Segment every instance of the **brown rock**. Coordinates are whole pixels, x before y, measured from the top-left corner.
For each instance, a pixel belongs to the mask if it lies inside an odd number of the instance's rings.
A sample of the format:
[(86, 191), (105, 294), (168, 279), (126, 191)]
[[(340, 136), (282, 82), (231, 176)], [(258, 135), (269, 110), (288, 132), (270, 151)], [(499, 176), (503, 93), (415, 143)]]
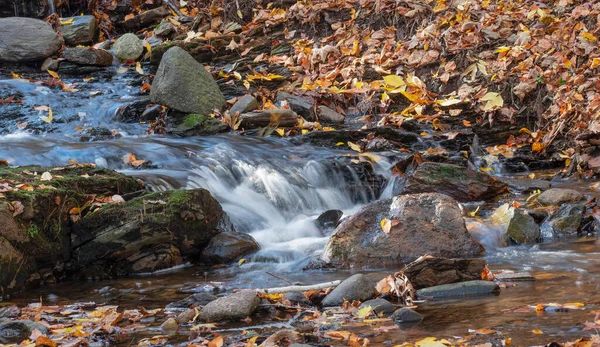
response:
[(476, 258), (462, 259), (451, 259), (431, 257), (426, 257), (419, 261), (411, 264), (405, 269), (404, 273), (409, 279), (412, 285), (417, 289), (439, 285), (453, 283), (475, 280), (479, 280), (486, 264), (485, 260)]

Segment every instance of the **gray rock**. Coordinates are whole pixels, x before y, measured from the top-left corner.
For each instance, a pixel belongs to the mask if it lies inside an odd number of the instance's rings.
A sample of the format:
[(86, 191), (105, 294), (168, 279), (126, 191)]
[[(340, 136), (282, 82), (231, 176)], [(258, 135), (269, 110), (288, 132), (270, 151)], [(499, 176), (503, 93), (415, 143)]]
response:
[(45, 22), (37, 19), (29, 18), (12, 17), (10, 18), (0, 18), (0, 61), (11, 62), (20, 62), (41, 61), (57, 52), (62, 47), (64, 40)]
[(204, 321), (215, 322), (231, 320), (239, 320), (250, 316), (257, 310), (260, 303), (260, 299), (257, 295), (256, 291), (252, 290), (244, 290), (215, 300), (204, 306), (200, 314), (199, 319)]
[(169, 10), (166, 8), (161, 6), (141, 13), (123, 22), (122, 25), (124, 28), (130, 30), (147, 27), (149, 25), (159, 21), (163, 18), (169, 16)]
[(151, 98), (154, 103), (157, 103), (182, 112), (199, 114), (205, 116), (214, 112), (214, 109), (221, 109), (225, 103), (225, 99), (218, 86), (209, 72), (205, 70), (203, 66), (192, 58), (186, 51), (179, 47), (172, 47), (164, 54), (152, 84), (151, 94)]
[(87, 15), (83, 16), (78, 16), (65, 18), (61, 18), (61, 22), (71, 22), (71, 24), (61, 26), (61, 34), (62, 34), (66, 44), (70, 46), (85, 45), (92, 43), (96, 37), (98, 28), (96, 18), (92, 15)]
[(322, 213), (315, 221), (316, 226), (321, 229), (326, 229), (333, 228), (337, 227), (344, 213), (340, 210), (329, 210)]
[(186, 298), (176, 302), (171, 303), (166, 306), (166, 309), (181, 309), (185, 308), (186, 309), (192, 307), (200, 307), (205, 305), (217, 299), (217, 297), (209, 293), (196, 293)]
[(59, 61), (54, 59), (50, 57), (49, 57), (45, 59), (41, 66), (40, 70), (45, 72), (45, 71), (49, 70), (53, 71), (57, 71), (59, 67)]
[(350, 302), (355, 300), (364, 301), (368, 300), (374, 297), (376, 293), (375, 287), (369, 279), (369, 278), (361, 274), (355, 274), (342, 282), (331, 292), (323, 299), (322, 304), (323, 307), (339, 306), (343, 304), (344, 299)]
[(563, 234), (575, 234), (580, 230), (585, 208), (585, 204), (563, 204), (542, 224), (541, 231), (544, 238), (549, 238)]
[(144, 48), (141, 40), (134, 34), (130, 33), (127, 33), (122, 36), (113, 44), (112, 48), (116, 57), (121, 61), (135, 61), (142, 55)]
[(156, 28), (153, 33), (158, 36), (167, 36), (174, 32), (175, 28), (173, 24), (167, 20), (163, 20)]
[(575, 203), (583, 201), (586, 197), (581, 193), (572, 189), (552, 188), (545, 191), (539, 195), (537, 199), (540, 204), (547, 206), (559, 206), (566, 203)]
[(326, 106), (321, 105), (318, 108), (319, 121), (325, 123), (332, 123), (339, 124), (344, 123), (345, 117), (345, 116), (337, 112)]
[(0, 319), (5, 318), (15, 318), (19, 316), (21, 312), (18, 306), (6, 306), (0, 308)]
[(384, 299), (372, 299), (374, 300), (369, 300), (364, 302), (359, 306), (359, 310), (364, 308), (368, 306), (373, 311), (378, 315), (383, 314), (388, 315), (394, 312), (395, 308), (395, 306), (393, 305), (388, 301)]
[(160, 105), (155, 105), (145, 108), (140, 116), (140, 121), (152, 121), (160, 117), (160, 116), (162, 112), (162, 106)]
[(290, 93), (280, 91), (277, 95), (276, 100), (277, 105), (281, 106), (283, 101), (287, 101), (289, 108), (306, 119), (306, 120), (315, 121), (315, 116), (314, 109), (312, 101), (302, 97), (290, 94)]
[(5, 344), (15, 343), (19, 343), (28, 338), (34, 330), (38, 330), (43, 334), (47, 334), (49, 330), (46, 326), (29, 320), (15, 320), (0, 323), (0, 343)]
[(151, 103), (150, 98), (142, 98), (131, 103), (120, 107), (117, 110), (114, 117), (118, 122), (129, 123), (137, 123), (142, 120), (142, 116), (146, 109)]
[(293, 111), (289, 109), (271, 109), (267, 110), (263, 110), (241, 114), (238, 118), (241, 122), (240, 126), (247, 129), (270, 126), (268, 125), (283, 127), (292, 127), (296, 125), (299, 119), (297, 114)]
[(183, 324), (185, 324), (193, 320), (196, 315), (197, 314), (195, 309), (189, 309), (182, 312), (178, 315), (176, 319), (178, 323)]
[(172, 334), (176, 332), (178, 328), (179, 325), (177, 321), (173, 318), (168, 318), (165, 322), (161, 324), (160, 329), (163, 333)]
[(255, 239), (249, 234), (238, 232), (224, 232), (217, 235), (211, 239), (208, 245), (203, 252), (203, 256), (212, 263), (221, 264), (225, 264), (230, 263), (240, 258), (245, 255), (257, 252), (260, 248)]
[(230, 108), (229, 112), (232, 116), (239, 112), (240, 114), (250, 112), (256, 110), (258, 107), (258, 101), (254, 96), (250, 95), (246, 95), (237, 100), (237, 102)]
[(420, 322), (423, 318), (423, 316), (415, 311), (409, 308), (404, 307), (394, 311), (390, 318), (391, 319), (395, 321), (397, 323), (409, 323)]
[(474, 295), (481, 295), (497, 293), (500, 291), (500, 287), (495, 283), (490, 281), (476, 280), (474, 281), (470, 281), (450, 284), (446, 284), (417, 290), (417, 296), (420, 298), (439, 298)]
[(298, 292), (289, 292), (284, 295), (291, 303), (295, 305), (298, 304), (302, 305), (309, 306), (312, 304), (302, 293)]
[(110, 52), (100, 49), (89, 48), (83, 47), (75, 47), (71, 48), (66, 48), (61, 54), (63, 58), (67, 61), (81, 65), (104, 66), (111, 66), (113, 63), (113, 56)]
[(494, 211), (489, 220), (494, 224), (500, 227), (507, 244), (521, 244), (525, 243), (530, 244), (536, 243), (540, 235), (540, 228), (532, 216), (525, 211), (514, 207), (507, 203), (504, 204)]
[[(336, 267), (370, 267), (397, 266), (413, 261), (423, 255), (428, 254), (435, 257), (469, 257), (482, 255), (484, 249), (468, 232), (460, 210), (456, 201), (448, 196), (436, 193), (400, 195), (390, 199), (376, 201), (366, 205), (355, 214), (345, 219), (331, 235), (322, 259)], [(396, 225), (390, 227), (389, 233), (384, 232), (380, 224), (383, 219), (400, 221)]]

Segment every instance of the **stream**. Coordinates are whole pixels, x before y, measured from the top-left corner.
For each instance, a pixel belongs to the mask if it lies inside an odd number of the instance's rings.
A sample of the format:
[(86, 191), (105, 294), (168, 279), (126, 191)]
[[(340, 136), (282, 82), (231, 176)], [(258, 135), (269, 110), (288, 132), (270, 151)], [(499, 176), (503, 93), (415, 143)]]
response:
[[(120, 74), (115, 70), (84, 82), (84, 77), (62, 77), (65, 83), (79, 83), (79, 92), (62, 92), (43, 85), (0, 75), (0, 98), (16, 93), (22, 97), (23, 104), (2, 106), (3, 117), (0, 121), (0, 158), (14, 165), (65, 166), (71, 159), (81, 163), (91, 163), (143, 179), (154, 190), (205, 188), (221, 203), (237, 230), (252, 234), (262, 248), (245, 264), (221, 268), (186, 267), (121, 279), (54, 284), (15, 295), (10, 302), (22, 305), (41, 300), (59, 304), (87, 301), (103, 302), (127, 308), (157, 308), (186, 297), (177, 290), (190, 285), (207, 281), (224, 282), (226, 288), (284, 286), (285, 282), (268, 274), (270, 272), (294, 282), (308, 284), (346, 278), (351, 272), (326, 270), (300, 271), (303, 267), (323, 249), (328, 237), (314, 226), (313, 220), (324, 211), (337, 208), (349, 216), (369, 201), (394, 195), (401, 185), (391, 174), (391, 166), (401, 153), (377, 153), (382, 157), (373, 170), (389, 181), (382, 191), (360, 185), (361, 169), (344, 158), (357, 154), (346, 150), (294, 144), (290, 140), (274, 137), (254, 137), (231, 134), (208, 137), (179, 138), (165, 135), (146, 135), (147, 124), (116, 123), (113, 117), (118, 108), (140, 99), (139, 78), (134, 72)], [(512, 339), (514, 346), (536, 345), (576, 339), (583, 335), (584, 322), (594, 320), (593, 311), (600, 310), (600, 246), (595, 237), (551, 241), (532, 246), (499, 247), (490, 241), (482, 240), (487, 250), (485, 257), (492, 270), (528, 271), (537, 281), (511, 283), (496, 296), (428, 302), (419, 305), (419, 312), (425, 316), (420, 324), (370, 337), (372, 346), (384, 345), (431, 336), (444, 337), (467, 335), (469, 329), (494, 328)], [(537, 313), (533, 310), (514, 312), (527, 305), (552, 303), (585, 302), (585, 310)], [(120, 134), (119, 138), (81, 143), (79, 128), (105, 127)], [(123, 164), (122, 157), (129, 153), (152, 163), (148, 168), (134, 169)], [(373, 269), (363, 272), (375, 281), (399, 269)], [(46, 114), (32, 108), (44, 105), (51, 106), (55, 122), (47, 123), (39, 119)], [(470, 230), (477, 229), (479, 235), (493, 232), (484, 224), (469, 219)], [(574, 187), (589, 195), (589, 185), (577, 183)], [(543, 336), (532, 333), (533, 329), (543, 330)], [(22, 130), (15, 125), (28, 122)], [(127, 347), (131, 339), (121, 343)]]

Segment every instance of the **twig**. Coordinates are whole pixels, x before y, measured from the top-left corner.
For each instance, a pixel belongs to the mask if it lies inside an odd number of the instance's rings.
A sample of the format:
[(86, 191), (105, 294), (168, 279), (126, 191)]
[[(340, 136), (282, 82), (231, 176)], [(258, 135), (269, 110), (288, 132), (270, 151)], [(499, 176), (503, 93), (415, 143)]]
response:
[(267, 274), (283, 281), (291, 285), (293, 285), (293, 283), (288, 280), (277, 275), (273, 274), (269, 272), (266, 272), (266, 274)]
[(179, 16), (182, 17), (185, 15), (169, 0), (165, 0), (166, 4)]
[(317, 290), (336, 286), (341, 283), (340, 279), (335, 281), (305, 286), (296, 286), (292, 285), (292, 286), (272, 288), (258, 289), (257, 292), (265, 294), (274, 293), (302, 292), (304, 291)]

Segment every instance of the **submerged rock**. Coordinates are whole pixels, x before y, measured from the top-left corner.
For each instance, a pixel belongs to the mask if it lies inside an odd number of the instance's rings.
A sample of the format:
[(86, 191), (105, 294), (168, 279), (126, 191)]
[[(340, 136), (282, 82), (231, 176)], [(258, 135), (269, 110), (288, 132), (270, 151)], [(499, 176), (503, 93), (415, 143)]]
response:
[(522, 243), (532, 244), (537, 242), (540, 236), (540, 228), (531, 215), (525, 211), (514, 207), (507, 203), (497, 208), (490, 217), (490, 222), (500, 227), (506, 243), (509, 244), (524, 244)]
[(404, 323), (411, 323), (420, 322), (423, 318), (423, 316), (415, 311), (409, 308), (403, 307), (393, 312), (390, 318), (397, 323), (401, 324)]
[(495, 282), (489, 281), (477, 280), (475, 281), (470, 281), (450, 284), (446, 284), (417, 290), (417, 296), (420, 298), (441, 298), (461, 296), (480, 295), (499, 293), (500, 287)]
[(197, 258), (213, 237), (224, 231), (232, 231), (233, 227), (220, 205), (206, 189), (197, 189), (150, 193), (122, 204), (112, 204), (104, 206), (74, 225), (71, 239), (73, 258), (77, 260), (77, 266), (81, 268), (99, 268), (111, 274), (119, 275), (150, 272), (183, 264), (184, 259), (192, 257)]
[[(327, 244), (323, 258), (326, 262), (339, 267), (377, 267), (397, 265), (412, 261), (425, 254), (440, 257), (455, 257), (478, 256), (484, 252), (483, 248), (468, 232), (460, 210), (456, 201), (445, 195), (434, 193), (402, 195), (390, 199), (373, 202), (363, 207), (355, 214), (345, 219), (332, 234)], [(397, 225), (391, 227), (389, 234), (384, 232), (380, 224), (383, 219), (398, 221)]]
[(130, 33), (127, 33), (122, 36), (113, 44), (112, 48), (116, 57), (121, 61), (135, 61), (142, 55), (144, 48), (141, 40), (134, 34)]
[(480, 172), (461, 166), (449, 164), (430, 162), (420, 163), (414, 171), (408, 174), (408, 179), (403, 192), (408, 194), (417, 193), (438, 192), (449, 196), (461, 202), (489, 200), (501, 194), (508, 192), (508, 188), (506, 184), (484, 173)]
[(326, 296), (321, 303), (323, 307), (339, 306), (343, 304), (344, 300), (351, 302), (355, 300), (364, 301), (371, 299), (376, 295), (376, 291), (374, 285), (365, 275), (359, 274), (355, 274), (342, 282), (332, 291)]
[(581, 225), (585, 208), (585, 204), (563, 204), (542, 224), (541, 229), (543, 236), (549, 238), (559, 236), (563, 234), (575, 234), (579, 232)]
[(240, 320), (250, 316), (257, 310), (260, 303), (260, 299), (257, 295), (256, 291), (252, 290), (243, 290), (236, 293), (220, 298), (209, 303), (203, 308), (198, 319), (205, 321), (214, 322), (233, 320)]
[(41, 20), (31, 18), (13, 17), (8, 18), (0, 18), (0, 61), (9, 62), (22, 62), (41, 61), (54, 54), (60, 49), (64, 42), (63, 38), (58, 35), (47, 23)]
[(180, 124), (173, 128), (168, 130), (168, 133), (175, 135), (184, 137), (195, 136), (205, 136), (214, 135), (228, 131), (230, 126), (214, 118), (198, 114), (189, 114), (182, 119), (184, 120), (175, 120)]
[(559, 206), (566, 203), (576, 203), (585, 200), (585, 196), (581, 193), (572, 189), (552, 188), (543, 192), (538, 196), (537, 201), (541, 204), (545, 206)]
[(64, 18), (60, 19), (62, 23), (71, 23), (67, 24), (61, 25), (61, 33), (65, 41), (66, 45), (73, 46), (91, 44), (96, 37), (98, 28), (96, 18), (92, 15), (85, 15), (83, 16), (77, 16)]
[(257, 242), (251, 235), (239, 232), (223, 232), (213, 237), (202, 253), (203, 257), (212, 263), (219, 264), (227, 264), (237, 260), (243, 256), (246, 255), (257, 252), (260, 248)]
[(152, 84), (151, 94), (151, 98), (154, 103), (157, 103), (182, 112), (193, 113), (206, 116), (214, 112), (215, 108), (219, 110), (223, 107), (225, 100), (217, 84), (210, 73), (200, 64), (193, 59), (186, 51), (178, 47), (173, 47), (164, 54)]
[(417, 289), (445, 284), (469, 281), (481, 279), (481, 275), (486, 265), (485, 260), (476, 258), (460, 259), (452, 259), (428, 257), (419, 262), (411, 263), (403, 272), (408, 278), (415, 289)]

